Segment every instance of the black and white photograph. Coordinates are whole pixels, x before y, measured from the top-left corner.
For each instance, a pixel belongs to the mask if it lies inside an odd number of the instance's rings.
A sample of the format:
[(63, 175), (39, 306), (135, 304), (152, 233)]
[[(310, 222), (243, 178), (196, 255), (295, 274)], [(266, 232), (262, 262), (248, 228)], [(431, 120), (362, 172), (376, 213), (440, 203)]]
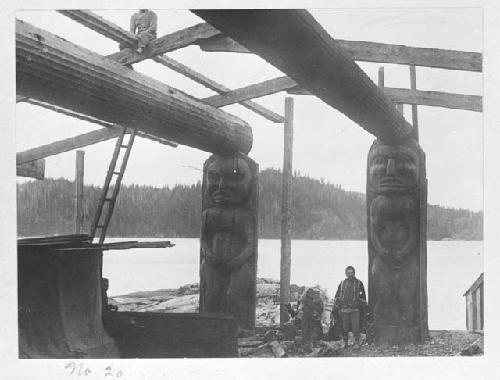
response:
[[(176, 5), (152, 2), (90, 3), (18, 6), (1, 13), (10, 29), (8, 56), (0, 62), (12, 76), (5, 108), (11, 116), (2, 145), (6, 183), (2, 187), (2, 203), (8, 205), (1, 221), (8, 247), (2, 250), (4, 271), (13, 272), (4, 280), (13, 298), (1, 308), (10, 317), (8, 355), (12, 368), (24, 368), (16, 378), (257, 378), (331, 378), (337, 371), (345, 377), (448, 378), (492, 378), (495, 336), (489, 326), (496, 321), (495, 285), (484, 292), (497, 273), (489, 263), (496, 260), (499, 235), (497, 200), (500, 131), (494, 131), (498, 94), (487, 95), (500, 82), (489, 74), (500, 64), (493, 34), (492, 15), (482, 2), (434, 7), (428, 2), (412, 2), (413, 6), (342, 6), (332, 2), (220, 4), (204, 2)], [(157, 371), (149, 376), (143, 366), (150, 362)]]

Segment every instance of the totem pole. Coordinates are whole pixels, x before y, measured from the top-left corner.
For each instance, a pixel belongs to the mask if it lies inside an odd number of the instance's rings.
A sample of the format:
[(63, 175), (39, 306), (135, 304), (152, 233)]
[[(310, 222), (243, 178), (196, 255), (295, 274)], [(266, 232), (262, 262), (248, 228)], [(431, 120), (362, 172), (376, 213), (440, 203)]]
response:
[(402, 145), (389, 146), (377, 139), (370, 149), (368, 156), (367, 181), (367, 221), (369, 264), (369, 280), (368, 284), (369, 308), (374, 318), (374, 337), (376, 343), (399, 344), (420, 342), (428, 338), (427, 313), (426, 257), (426, 230), (427, 184), (425, 168), (425, 154), (415, 140), (410, 140)]
[(202, 190), (202, 215), (200, 269), (200, 313), (227, 313), (233, 315), (238, 327), (238, 334), (242, 336), (252, 334), (255, 326), (256, 281), (258, 232), (257, 225), (258, 193), (258, 165), (246, 155), (239, 153), (232, 156), (224, 156), (212, 155), (205, 163)]

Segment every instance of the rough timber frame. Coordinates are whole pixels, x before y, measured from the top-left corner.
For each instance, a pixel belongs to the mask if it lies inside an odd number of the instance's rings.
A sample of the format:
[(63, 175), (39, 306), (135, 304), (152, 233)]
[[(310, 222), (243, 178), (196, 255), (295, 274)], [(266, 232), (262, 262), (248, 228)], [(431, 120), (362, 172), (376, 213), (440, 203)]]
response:
[[(234, 40), (224, 35), (210, 24), (202, 23), (165, 35), (155, 40), (146, 55), (137, 55), (132, 48), (136, 42), (136, 36), (90, 11), (84, 10), (60, 10), (59, 12), (125, 47), (122, 51), (113, 54), (107, 57), (126, 65), (150, 58), (157, 62), (220, 94), (201, 99), (205, 103), (218, 107), (238, 103), (275, 123), (284, 123), (284, 117), (250, 100), (282, 91), (297, 95), (312, 95), (289, 77), (280, 77), (237, 89), (232, 90), (218, 83), (175, 60), (161, 54), (191, 45), (198, 45), (204, 52), (216, 51), (250, 53), (248, 49)], [(359, 61), (405, 64), (447, 69), (482, 72), (482, 57), (480, 53), (412, 47), (371, 42), (335, 40), (345, 53), (353, 59)], [(17, 101), (26, 101), (65, 114), (105, 126), (106, 130), (94, 131), (16, 154), (18, 164), (26, 163), (66, 151), (79, 148), (115, 137), (119, 129), (114, 124), (87, 115), (18, 95)], [(394, 103), (443, 107), (482, 112), (482, 96), (467, 95), (399, 88), (383, 88), (382, 90)], [(177, 146), (175, 142), (140, 131), (138, 135), (173, 147)]]

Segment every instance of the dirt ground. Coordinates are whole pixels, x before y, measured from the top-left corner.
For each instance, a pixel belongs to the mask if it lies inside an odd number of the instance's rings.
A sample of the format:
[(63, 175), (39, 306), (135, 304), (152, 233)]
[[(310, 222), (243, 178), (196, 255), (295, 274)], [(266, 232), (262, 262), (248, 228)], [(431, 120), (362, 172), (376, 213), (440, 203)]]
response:
[[(356, 350), (352, 348), (352, 340), (348, 349), (343, 348), (343, 342), (327, 342), (321, 341), (315, 344), (311, 350), (305, 350), (301, 347), (293, 342), (289, 341), (279, 342), (285, 353), (280, 355), (280, 357), (380, 357), (403, 356), (459, 356), (464, 350), (469, 349), (470, 354), (477, 355), (482, 355), (484, 349), (483, 342), (483, 334), (465, 331), (451, 330), (430, 331), (430, 340), (423, 344), (410, 344), (402, 346), (377, 346), (373, 344), (363, 343), (360, 348)], [(240, 346), (240, 357), (276, 357), (277, 352), (270, 346), (266, 346), (263, 341), (259, 341), (259, 334), (254, 338), (243, 342)]]

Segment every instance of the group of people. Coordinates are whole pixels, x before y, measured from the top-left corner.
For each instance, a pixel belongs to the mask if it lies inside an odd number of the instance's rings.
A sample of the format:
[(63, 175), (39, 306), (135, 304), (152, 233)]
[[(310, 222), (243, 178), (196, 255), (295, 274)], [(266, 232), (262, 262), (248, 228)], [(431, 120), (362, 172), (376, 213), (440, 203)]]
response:
[[(360, 346), (360, 337), (362, 329), (365, 327), (367, 303), (365, 289), (362, 281), (355, 277), (355, 268), (349, 265), (345, 270), (346, 278), (339, 284), (335, 295), (331, 314), (330, 315), (330, 328), (328, 332), (327, 340), (338, 340), (343, 339), (345, 348), (348, 348), (348, 342), (349, 332), (353, 332), (354, 342), (353, 348), (357, 350)], [(291, 317), (296, 319), (301, 329), (302, 343), (307, 346), (323, 338), (323, 329), (321, 320), (324, 308), (319, 289), (315, 288), (308, 288), (304, 292), (297, 306), (297, 312), (288, 306)]]

